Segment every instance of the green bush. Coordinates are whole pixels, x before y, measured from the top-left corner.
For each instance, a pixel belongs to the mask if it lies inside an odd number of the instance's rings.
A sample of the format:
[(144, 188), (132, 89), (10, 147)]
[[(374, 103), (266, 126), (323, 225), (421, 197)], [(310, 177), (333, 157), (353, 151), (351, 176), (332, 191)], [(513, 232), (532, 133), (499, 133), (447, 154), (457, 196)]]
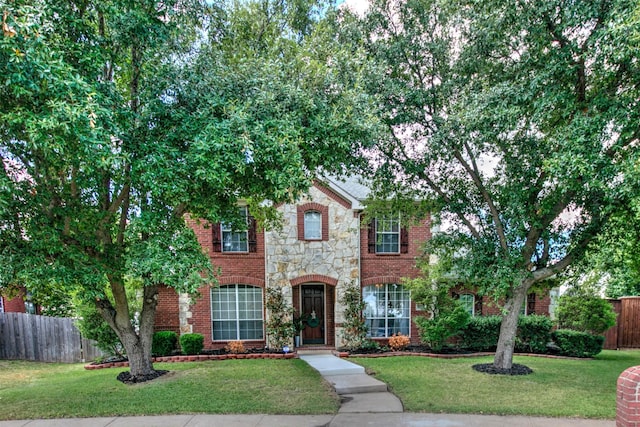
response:
[(556, 314), (558, 321), (558, 327), (561, 329), (570, 329), (597, 335), (603, 334), (606, 330), (615, 325), (616, 319), (616, 315), (611, 305), (608, 301), (598, 297), (590, 296), (563, 296), (559, 298)]
[(557, 346), (560, 348), (560, 354), (572, 357), (579, 357), (583, 358), (588, 357), (592, 357), (601, 352), (604, 342), (604, 336), (600, 335), (594, 335), (584, 332), (566, 329), (560, 329), (553, 332), (552, 337)]
[(196, 333), (192, 333), (190, 334), (185, 334), (181, 335), (179, 340), (180, 344), (183, 354), (194, 355), (199, 354), (202, 350), (204, 346), (204, 339), (203, 335)]
[(468, 324), (464, 327), (459, 335), (461, 342), (461, 346), (472, 351), (491, 351), (495, 350), (498, 340), (502, 318), (499, 316), (479, 316), (471, 318)]
[(164, 356), (171, 355), (173, 351), (176, 347), (178, 340), (177, 334), (172, 331), (159, 331), (153, 334), (152, 349), (152, 354), (158, 356)]
[[(538, 315), (530, 315), (528, 316), (520, 316), (518, 320), (518, 330), (517, 330), (515, 351), (521, 352), (544, 353), (547, 351), (547, 345), (551, 340), (551, 331), (553, 324), (549, 317)], [(479, 316), (472, 318), (468, 324), (464, 327), (459, 335), (461, 342), (461, 346), (472, 351), (494, 351), (498, 342), (502, 318), (501, 316)]]
[(547, 345), (551, 340), (551, 331), (553, 327), (553, 322), (549, 317), (540, 315), (519, 316), (515, 350), (518, 352), (541, 353), (547, 352)]
[(98, 348), (109, 356), (124, 356), (125, 352), (123, 346), (114, 330), (109, 326), (93, 304), (82, 304), (77, 308), (79, 318), (76, 324), (82, 336), (87, 339), (94, 340)]

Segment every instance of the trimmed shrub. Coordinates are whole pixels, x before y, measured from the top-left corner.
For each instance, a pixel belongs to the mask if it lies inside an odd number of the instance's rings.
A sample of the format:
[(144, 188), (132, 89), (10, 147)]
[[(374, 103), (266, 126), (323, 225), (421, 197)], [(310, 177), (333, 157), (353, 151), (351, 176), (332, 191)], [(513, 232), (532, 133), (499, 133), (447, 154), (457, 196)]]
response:
[(180, 335), (180, 344), (183, 354), (190, 355), (194, 355), (199, 354), (202, 350), (204, 346), (204, 338), (202, 334), (194, 333)]
[(471, 318), (468, 324), (464, 327), (459, 335), (461, 342), (461, 346), (472, 351), (491, 351), (495, 350), (498, 340), (502, 318), (499, 316), (479, 316)]
[(547, 352), (547, 345), (551, 340), (551, 331), (553, 326), (553, 322), (549, 317), (541, 315), (530, 315), (526, 316), (520, 316), (518, 323), (518, 327), (516, 339), (515, 351), (519, 352), (542, 353)]
[[(553, 325), (552, 321), (548, 317), (540, 315), (519, 316), (515, 351), (521, 352), (544, 353), (547, 351), (547, 345), (551, 340), (551, 330)], [(472, 351), (495, 351), (499, 337), (502, 318), (501, 316), (479, 316), (471, 318), (470, 322), (463, 329), (459, 336), (461, 340), (461, 346)]]
[(560, 329), (553, 332), (552, 337), (557, 346), (560, 348), (560, 354), (567, 356), (585, 358), (594, 356), (601, 352), (605, 340), (604, 336), (598, 335), (594, 335), (584, 332), (566, 329)]
[(152, 354), (158, 356), (164, 356), (171, 355), (176, 348), (178, 340), (177, 334), (172, 331), (159, 331), (153, 334), (152, 349)]
[(561, 296), (559, 300), (556, 312), (559, 329), (570, 329), (589, 333), (595, 335), (603, 334), (606, 330), (615, 325), (616, 319), (616, 315), (611, 305), (608, 301), (598, 297), (590, 296)]

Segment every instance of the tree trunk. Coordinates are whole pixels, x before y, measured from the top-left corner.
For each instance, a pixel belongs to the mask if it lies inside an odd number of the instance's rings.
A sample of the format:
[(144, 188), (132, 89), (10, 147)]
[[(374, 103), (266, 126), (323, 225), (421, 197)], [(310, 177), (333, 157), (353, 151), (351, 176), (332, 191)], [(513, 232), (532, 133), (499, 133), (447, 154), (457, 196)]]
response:
[(507, 297), (504, 308), (505, 312), (502, 319), (499, 338), (493, 363), (495, 368), (505, 370), (511, 370), (513, 363), (513, 356), (515, 345), (518, 322), (519, 315), (524, 304), (531, 283), (524, 282), (515, 288), (512, 295)]
[(120, 278), (109, 277), (116, 307), (111, 305), (110, 301), (97, 301), (98, 308), (107, 322), (117, 334), (125, 349), (129, 363), (131, 377), (140, 379), (155, 374), (152, 361), (152, 341), (154, 330), (154, 323), (157, 304), (158, 286), (144, 286), (143, 291), (143, 303), (140, 315), (140, 324), (137, 333), (132, 323), (123, 282)]

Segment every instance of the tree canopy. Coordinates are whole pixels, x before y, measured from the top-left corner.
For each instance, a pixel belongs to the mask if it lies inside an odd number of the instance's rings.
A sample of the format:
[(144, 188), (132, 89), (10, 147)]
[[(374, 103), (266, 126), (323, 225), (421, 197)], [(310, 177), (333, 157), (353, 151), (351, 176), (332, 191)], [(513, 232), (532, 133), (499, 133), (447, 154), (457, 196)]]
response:
[(504, 314), (495, 365), (506, 370), (511, 367), (518, 313), (532, 287), (552, 277), (584, 257), (585, 250), (622, 206), (628, 206), (637, 188), (640, 83), (635, 2), (623, 0), (560, 2), (555, 0), (483, 1), (402, 1), (375, 0), (364, 18), (342, 20), (343, 41), (359, 39), (354, 48), (365, 52), (370, 65), (367, 91), (378, 98), (378, 113), (389, 130), (376, 146), (378, 196), (428, 200), (431, 208), (439, 214), (440, 230), (428, 244), (428, 249), (439, 261), (429, 269), (430, 277), (471, 283), (501, 303)]
[[(322, 6), (312, 2), (249, 2), (208, 6), (196, 0), (142, 1), (135, 2), (38, 0), (13, 2), (3, 8), (3, 34), (0, 38), (0, 97), (0, 132), (3, 167), (0, 204), (0, 286), (22, 285), (35, 290), (52, 283), (77, 292), (80, 298), (93, 302), (124, 344), (133, 377), (152, 374), (151, 339), (159, 284), (190, 293), (213, 280), (213, 267), (184, 220), (186, 215), (213, 221), (237, 221), (237, 203), (244, 199), (265, 220), (273, 218), (273, 211), (261, 201), (285, 202), (306, 191), (319, 169), (338, 172), (359, 161), (359, 154), (374, 127), (361, 118), (368, 116), (367, 100), (339, 90), (335, 71), (307, 40), (314, 30)], [(144, 283), (138, 331), (132, 324), (124, 284), (129, 275)]]

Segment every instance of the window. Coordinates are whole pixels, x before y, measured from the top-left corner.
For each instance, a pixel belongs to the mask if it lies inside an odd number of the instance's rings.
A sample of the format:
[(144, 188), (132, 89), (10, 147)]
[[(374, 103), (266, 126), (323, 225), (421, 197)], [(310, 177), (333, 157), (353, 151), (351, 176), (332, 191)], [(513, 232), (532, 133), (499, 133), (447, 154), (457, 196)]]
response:
[(472, 316), (476, 315), (475, 314), (475, 296), (472, 294), (462, 294), (459, 296), (459, 300), (464, 309)]
[[(241, 231), (233, 230), (231, 224), (221, 224), (222, 236), (222, 252), (248, 252), (248, 229)], [(245, 224), (247, 221), (247, 208), (242, 206), (239, 210), (241, 216), (245, 218)]]
[(308, 240), (313, 241), (328, 241), (329, 237), (329, 214), (328, 207), (314, 202), (310, 202), (297, 206), (297, 232), (298, 240), (304, 241)]
[(322, 240), (322, 216), (320, 212), (316, 211), (308, 211), (304, 213), (304, 240)]
[(536, 301), (536, 295), (535, 293), (531, 293), (529, 294), (528, 294), (526, 299), (521, 309), (520, 314), (523, 315), (534, 315), (535, 313)]
[(376, 253), (400, 253), (400, 233), (399, 218), (392, 216), (386, 216), (382, 218), (376, 219)]
[(366, 304), (364, 312), (368, 329), (368, 336), (373, 337), (389, 337), (397, 333), (409, 336), (410, 314), (410, 295), (409, 290), (405, 289), (402, 285), (394, 284), (377, 284), (363, 288), (363, 300)]
[(211, 296), (213, 341), (242, 340), (264, 340), (263, 323), (263, 302), (262, 289), (254, 286), (238, 284), (222, 286), (212, 289)]
[(385, 254), (405, 254), (409, 252), (409, 243), (408, 228), (400, 226), (400, 220), (399, 215), (388, 215), (373, 220), (369, 225), (368, 230), (368, 253)]

